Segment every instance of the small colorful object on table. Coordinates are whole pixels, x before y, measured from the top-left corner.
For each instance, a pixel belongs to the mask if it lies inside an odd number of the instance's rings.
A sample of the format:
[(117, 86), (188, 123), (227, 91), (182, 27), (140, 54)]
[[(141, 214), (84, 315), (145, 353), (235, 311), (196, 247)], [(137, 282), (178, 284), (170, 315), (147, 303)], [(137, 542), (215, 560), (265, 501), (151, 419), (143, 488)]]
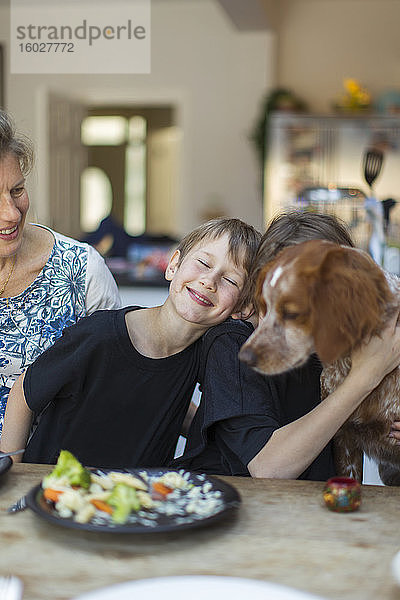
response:
[(357, 510), (360, 506), (361, 502), (361, 487), (358, 481), (352, 478), (346, 477), (334, 477), (327, 480), (323, 493), (323, 498), (326, 505), (330, 510), (338, 512), (349, 512)]

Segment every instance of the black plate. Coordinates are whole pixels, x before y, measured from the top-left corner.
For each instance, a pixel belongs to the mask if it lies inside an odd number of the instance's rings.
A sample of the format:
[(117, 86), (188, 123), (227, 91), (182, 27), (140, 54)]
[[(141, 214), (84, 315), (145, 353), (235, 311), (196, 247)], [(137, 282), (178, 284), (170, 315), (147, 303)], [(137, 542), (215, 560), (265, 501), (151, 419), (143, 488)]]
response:
[(0, 451), (0, 475), (6, 472), (11, 466), (13, 461), (12, 460), (10, 456), (4, 457), (3, 458)]
[[(27, 506), (40, 516), (50, 522), (64, 527), (89, 531), (113, 533), (154, 533), (175, 531), (198, 527), (202, 527), (220, 520), (225, 517), (228, 513), (239, 506), (241, 501), (240, 495), (234, 487), (214, 477), (184, 471), (189, 475), (189, 481), (197, 486), (202, 486), (209, 481), (211, 485), (211, 492), (220, 492), (220, 502), (213, 513), (205, 516), (188, 514), (181, 516), (160, 514), (156, 511), (143, 511), (147, 515), (138, 522), (129, 522), (122, 525), (113, 524), (105, 519), (100, 519), (95, 523), (79, 523), (70, 518), (63, 518), (59, 516), (53, 505), (44, 499), (41, 484), (34, 487), (27, 495)], [(138, 476), (145, 471), (150, 477), (154, 476), (158, 477), (167, 472), (173, 471), (173, 469), (135, 469), (122, 471)], [(117, 469), (103, 469), (100, 473), (107, 473)], [(152, 519), (148, 518), (149, 514), (154, 515)]]

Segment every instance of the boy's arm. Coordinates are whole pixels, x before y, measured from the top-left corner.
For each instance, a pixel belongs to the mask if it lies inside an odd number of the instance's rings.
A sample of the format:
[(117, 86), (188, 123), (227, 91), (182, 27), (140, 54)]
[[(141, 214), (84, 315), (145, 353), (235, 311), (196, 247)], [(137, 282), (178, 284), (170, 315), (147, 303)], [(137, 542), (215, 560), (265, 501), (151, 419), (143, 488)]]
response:
[(339, 387), (323, 401), (311, 411), (295, 421), (276, 430), (266, 444), (248, 464), (249, 473), (254, 477), (279, 478), (297, 478), (311, 463), (328, 443), (344, 422), (359, 405), (366, 396), (379, 384), (383, 377), (400, 364), (400, 327), (396, 327), (397, 314), (380, 337), (376, 336), (371, 338), (370, 342), (352, 355), (352, 367), (350, 373)]
[(247, 467), (252, 477), (296, 479), (307, 469), (333, 437), (341, 426), (373, 388), (361, 392), (361, 386), (349, 375), (346, 379), (334, 392), (307, 414), (294, 421), (275, 430), (269, 440), (256, 456), (248, 463)]
[[(279, 426), (270, 387), (264, 378), (238, 359), (239, 350), (253, 330), (241, 322), (235, 321), (215, 326), (204, 336), (200, 374), (201, 403), (188, 434), (188, 440), (183, 458), (199, 465), (200, 468), (210, 473), (215, 466), (214, 459), (217, 455), (224, 458), (223, 474), (230, 474), (240, 472), (249, 475), (246, 465), (265, 444), (274, 430)], [(209, 451), (212, 445), (212, 457)]]
[[(28, 436), (33, 414), (26, 403), (23, 387), (24, 372), (15, 382), (9, 394), (5, 415), (3, 429), (0, 441), (0, 451), (5, 452), (21, 449), (25, 447)], [(12, 457), (15, 462), (20, 462), (22, 458), (21, 454)]]

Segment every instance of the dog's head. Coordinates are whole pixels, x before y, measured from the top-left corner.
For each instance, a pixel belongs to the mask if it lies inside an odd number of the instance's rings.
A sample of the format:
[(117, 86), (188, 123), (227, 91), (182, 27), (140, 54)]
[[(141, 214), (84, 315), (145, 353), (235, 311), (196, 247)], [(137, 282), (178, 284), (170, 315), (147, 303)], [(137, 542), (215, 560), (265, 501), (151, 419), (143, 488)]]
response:
[(243, 346), (239, 354), (240, 359), (262, 372), (268, 374), (276, 374), (304, 364), (312, 353), (316, 352), (323, 363), (328, 364), (346, 355), (371, 336), (380, 331), (390, 312), (394, 311), (394, 300), (383, 272), (366, 253), (360, 250), (342, 246), (323, 240), (312, 240), (285, 249), (261, 271), (257, 284), (256, 299), (262, 318), (258, 327)]

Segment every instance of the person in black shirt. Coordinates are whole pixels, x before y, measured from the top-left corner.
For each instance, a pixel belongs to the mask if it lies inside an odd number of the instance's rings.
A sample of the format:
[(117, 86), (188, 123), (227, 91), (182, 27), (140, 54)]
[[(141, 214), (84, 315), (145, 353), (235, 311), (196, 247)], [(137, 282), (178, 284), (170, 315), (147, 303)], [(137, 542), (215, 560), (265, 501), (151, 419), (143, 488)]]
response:
[[(172, 465), (212, 474), (250, 476), (248, 465), (261, 450), (276, 430), (296, 420), (314, 408), (320, 401), (319, 379), (321, 366), (316, 356), (312, 357), (305, 366), (288, 373), (272, 377), (264, 376), (256, 372), (237, 358), (240, 348), (254, 329), (250, 323), (229, 319), (224, 323), (211, 328), (202, 338), (202, 352), (201, 400), (189, 430), (184, 455), (175, 460)], [(299, 477), (303, 479), (324, 480), (335, 473), (330, 442), (321, 453)]]
[[(259, 374), (238, 359), (239, 349), (253, 330), (252, 324), (229, 320), (209, 330), (203, 337), (202, 348), (201, 389), (202, 393), (200, 405), (190, 426), (185, 453), (172, 464), (207, 473), (278, 478), (303, 478), (323, 481), (335, 473), (330, 440), (345, 420), (380, 380), (400, 362), (400, 328), (394, 333), (395, 321), (382, 338), (373, 338), (369, 344), (353, 355), (353, 366), (347, 378), (335, 392), (320, 403), (320, 375), (322, 368), (317, 357), (313, 355), (304, 366), (281, 375), (270, 377)], [(263, 266), (285, 247), (311, 239), (327, 239), (336, 243), (353, 246), (352, 239), (344, 226), (331, 215), (294, 211), (281, 214), (273, 220), (264, 234), (248, 279), (250, 290), (254, 287), (259, 272)]]
[(39, 416), (38, 424), (27, 445), (23, 460), (27, 462), (54, 463), (61, 449), (67, 449), (86, 465), (109, 467), (146, 467), (167, 465), (171, 459), (197, 378), (199, 358), (200, 339), (206, 330), (232, 316), (239, 318), (246, 312), (247, 298), (242, 289), (261, 236), (254, 228), (237, 219), (219, 218), (202, 225), (184, 238), (170, 259), (165, 276), (170, 282), (169, 296), (162, 306), (151, 308), (130, 307), (115, 311), (100, 311), (65, 330), (63, 337), (37, 360), (13, 386), (8, 405), (0, 447), (1, 451), (11, 451), (25, 445), (33, 413)]

